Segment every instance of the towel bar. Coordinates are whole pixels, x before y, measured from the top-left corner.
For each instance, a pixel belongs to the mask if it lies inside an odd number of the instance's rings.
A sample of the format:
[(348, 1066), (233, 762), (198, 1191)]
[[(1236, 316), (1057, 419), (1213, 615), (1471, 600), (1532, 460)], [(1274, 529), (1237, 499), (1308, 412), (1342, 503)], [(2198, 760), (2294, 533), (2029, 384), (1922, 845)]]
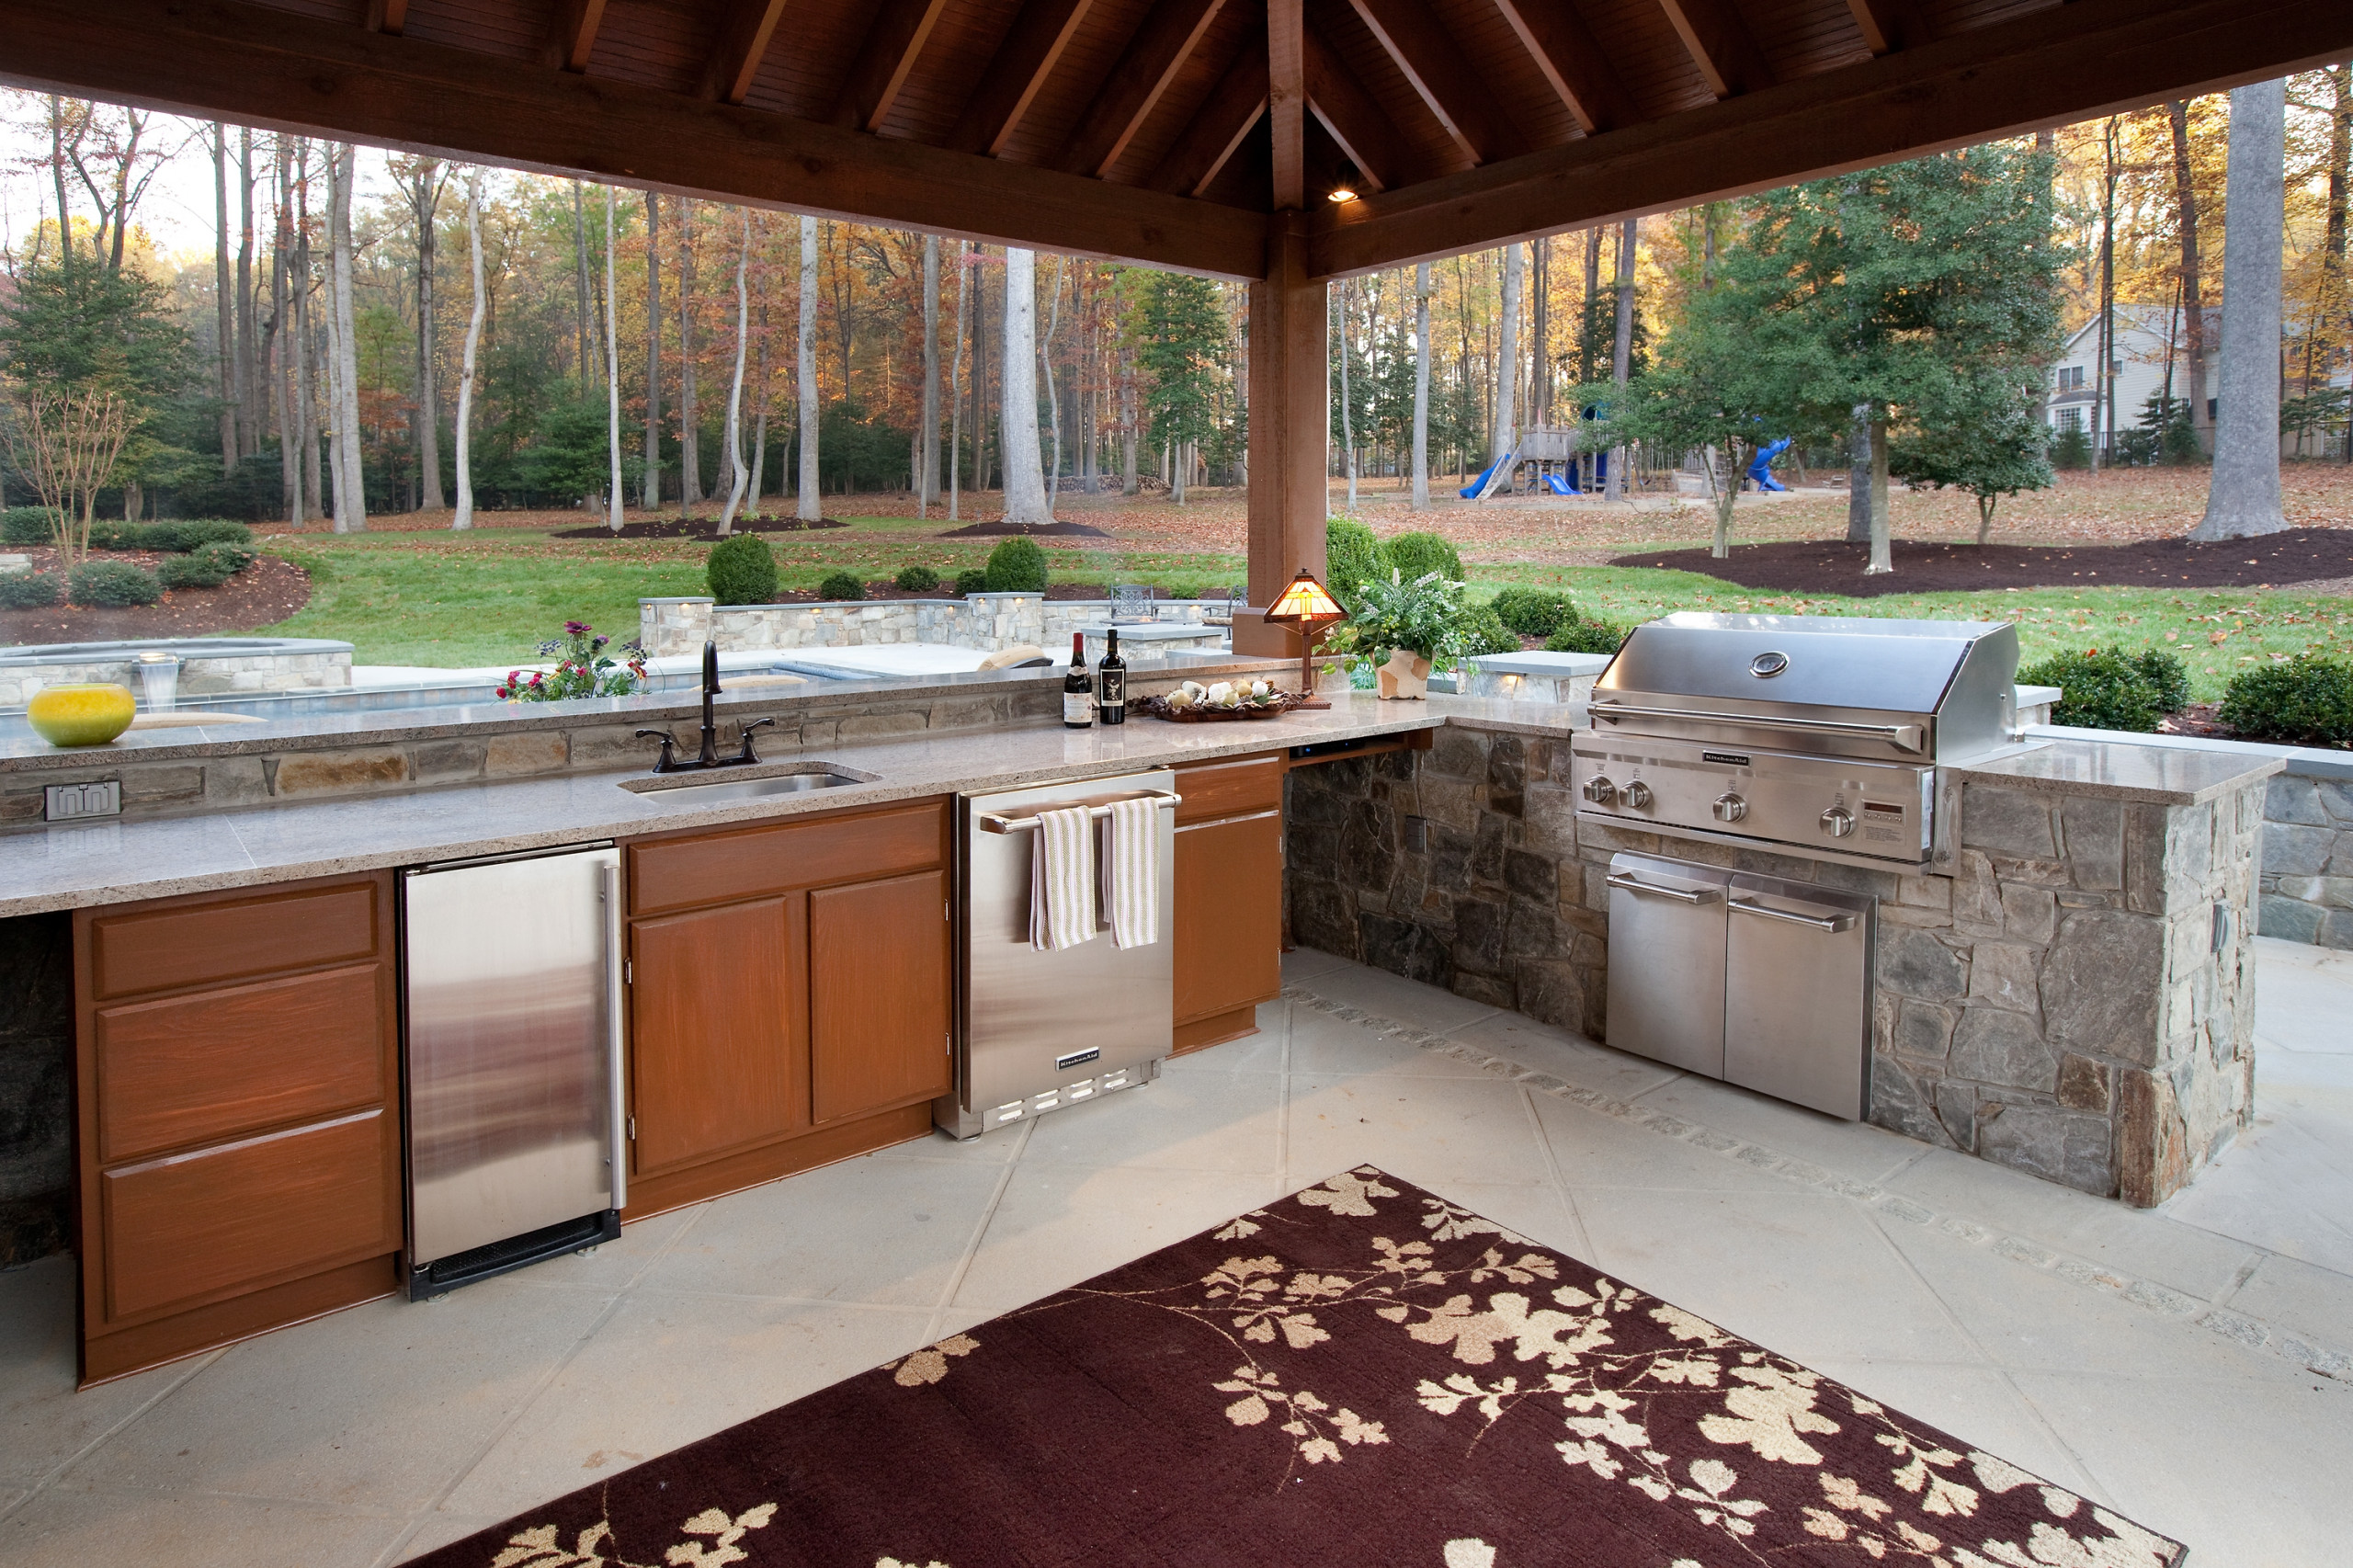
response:
[[(1002, 835), (1031, 830), (1037, 825), (1037, 812), (1033, 810), (1018, 812), (980, 814), (975, 820), (983, 831)], [(1181, 797), (1174, 792), (1154, 791), (1137, 791), (1108, 798), (1099, 801), (1092, 801), (1086, 802), (1090, 817), (1100, 818), (1109, 816), (1111, 804), (1118, 801), (1152, 799), (1169, 808), (1180, 802)], [(1053, 810), (1069, 809), (1065, 805), (1044, 808)]]

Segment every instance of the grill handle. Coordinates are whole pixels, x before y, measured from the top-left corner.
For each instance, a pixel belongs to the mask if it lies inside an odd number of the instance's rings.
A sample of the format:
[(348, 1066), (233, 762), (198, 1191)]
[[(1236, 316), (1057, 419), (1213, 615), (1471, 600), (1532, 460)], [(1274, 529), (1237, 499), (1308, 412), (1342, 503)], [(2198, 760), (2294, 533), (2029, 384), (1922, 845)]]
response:
[(1883, 739), (1899, 749), (1915, 753), (1921, 751), (1925, 737), (1923, 726), (1904, 724), (1874, 724), (1789, 716), (1785, 717), (1631, 705), (1605, 700), (1588, 703), (1590, 716), (1613, 722), (1629, 717), (1689, 720), (1820, 733), (1870, 736)]
[(1782, 910), (1734, 898), (1728, 905), (1734, 912), (1802, 926), (1827, 933), (1845, 932), (1854, 927), (1858, 917), (1850, 911), (1818, 916)]
[(1713, 903), (1723, 894), (1722, 889), (1680, 890), (1644, 882), (1629, 873), (1614, 873), (1607, 876), (1606, 882), (1608, 887), (1637, 893), (1665, 898), (1688, 904), (1697, 905)]

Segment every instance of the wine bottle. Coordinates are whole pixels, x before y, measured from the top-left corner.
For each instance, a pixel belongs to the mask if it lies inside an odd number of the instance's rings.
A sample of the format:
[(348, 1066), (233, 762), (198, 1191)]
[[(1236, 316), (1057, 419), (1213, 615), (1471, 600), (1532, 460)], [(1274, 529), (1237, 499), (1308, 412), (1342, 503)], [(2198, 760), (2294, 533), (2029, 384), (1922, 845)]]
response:
[(1092, 682), (1088, 675), (1084, 656), (1083, 633), (1074, 632), (1071, 663), (1063, 679), (1063, 715), (1065, 727), (1077, 729), (1091, 728), (1096, 721)]
[(1125, 690), (1126, 665), (1119, 652), (1119, 634), (1115, 626), (1107, 630), (1107, 652), (1097, 666), (1099, 714), (1099, 722), (1106, 725), (1123, 724), (1125, 714)]

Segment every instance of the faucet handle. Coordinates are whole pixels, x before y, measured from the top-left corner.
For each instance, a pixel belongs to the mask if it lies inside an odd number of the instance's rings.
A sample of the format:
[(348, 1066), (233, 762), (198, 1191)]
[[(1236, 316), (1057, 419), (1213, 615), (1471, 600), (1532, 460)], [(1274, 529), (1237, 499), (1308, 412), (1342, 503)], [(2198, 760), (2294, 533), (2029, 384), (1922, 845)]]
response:
[(759, 728), (774, 726), (779, 722), (772, 716), (745, 723), (741, 731), (741, 751), (737, 760), (741, 763), (751, 764), (759, 761), (753, 748), (752, 733)]
[(675, 756), (676, 738), (673, 733), (665, 729), (648, 728), (634, 731), (636, 738), (658, 738), (661, 744), (660, 754), (654, 767), (656, 773), (674, 770), (676, 767)]

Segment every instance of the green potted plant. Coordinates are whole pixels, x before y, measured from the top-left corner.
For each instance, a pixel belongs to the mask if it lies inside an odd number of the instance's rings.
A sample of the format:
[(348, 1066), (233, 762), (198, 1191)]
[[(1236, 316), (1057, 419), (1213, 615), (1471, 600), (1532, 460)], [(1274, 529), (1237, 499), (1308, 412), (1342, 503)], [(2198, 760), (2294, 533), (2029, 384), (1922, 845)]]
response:
[(1382, 699), (1424, 699), (1434, 659), (1459, 651), (1464, 585), (1431, 571), (1407, 582), (1393, 565), (1385, 576), (1368, 577), (1359, 589), (1362, 608), (1351, 626), (1354, 644), (1382, 662), (1376, 672), (1376, 691)]

